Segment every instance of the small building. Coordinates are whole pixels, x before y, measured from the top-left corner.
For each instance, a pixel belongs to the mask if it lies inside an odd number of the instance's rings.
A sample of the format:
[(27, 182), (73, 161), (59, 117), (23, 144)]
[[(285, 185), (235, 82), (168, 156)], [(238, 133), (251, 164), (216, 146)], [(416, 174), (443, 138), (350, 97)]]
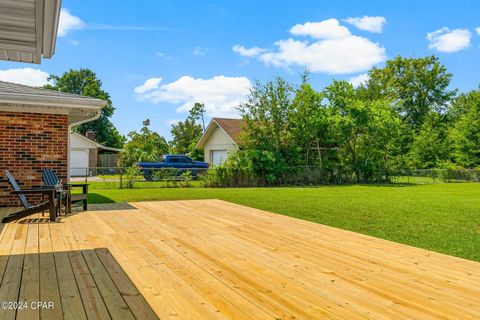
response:
[(70, 156), (69, 160), (70, 176), (93, 176), (97, 174), (97, 168), (115, 167), (121, 149), (113, 148), (104, 146), (94, 141), (94, 137), (88, 137), (78, 133), (74, 132), (70, 134)]
[(242, 133), (246, 124), (245, 120), (239, 119), (217, 118), (213, 118), (206, 129), (203, 135), (195, 147), (199, 149), (204, 149), (204, 161), (213, 165), (218, 165), (223, 163), (230, 152), (236, 151), (241, 143)]
[(17, 196), (11, 194), (11, 188), (4, 175), (4, 170), (9, 170), (19, 183), (22, 188), (29, 188), (42, 186), (42, 169), (49, 168), (55, 170), (57, 174), (63, 181), (68, 182), (69, 176), (69, 147), (70, 133), (75, 126), (97, 119), (100, 115), (102, 108), (107, 104), (103, 100), (51, 90), (4, 82), (0, 82), (0, 206), (18, 206)]

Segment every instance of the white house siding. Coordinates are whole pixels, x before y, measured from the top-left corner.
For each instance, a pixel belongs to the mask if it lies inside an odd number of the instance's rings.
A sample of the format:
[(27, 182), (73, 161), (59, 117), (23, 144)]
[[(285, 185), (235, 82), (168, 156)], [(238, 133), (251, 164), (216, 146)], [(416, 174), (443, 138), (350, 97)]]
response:
[(212, 133), (208, 140), (205, 144), (204, 150), (205, 162), (213, 164), (213, 151), (222, 151), (224, 150), (230, 153), (237, 150), (239, 148), (226, 133), (220, 128), (216, 127)]

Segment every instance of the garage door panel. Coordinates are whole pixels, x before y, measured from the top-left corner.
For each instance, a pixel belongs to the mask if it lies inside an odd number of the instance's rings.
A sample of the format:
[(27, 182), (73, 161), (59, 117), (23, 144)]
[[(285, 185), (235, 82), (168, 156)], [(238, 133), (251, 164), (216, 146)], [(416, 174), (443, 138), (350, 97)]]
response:
[(228, 154), (227, 150), (212, 150), (212, 164), (215, 165), (219, 165), (223, 163), (226, 159)]
[(83, 176), (87, 175), (88, 171), (89, 161), (89, 154), (88, 150), (72, 150), (70, 154), (70, 175), (73, 176)]

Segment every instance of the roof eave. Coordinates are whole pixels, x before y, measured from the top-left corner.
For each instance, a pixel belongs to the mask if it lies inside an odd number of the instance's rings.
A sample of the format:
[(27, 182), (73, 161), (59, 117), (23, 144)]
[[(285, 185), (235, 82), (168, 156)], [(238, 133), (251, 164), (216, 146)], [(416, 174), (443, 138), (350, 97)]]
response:
[(61, 7), (61, 0), (48, 0), (44, 2), (44, 14), (43, 19), (44, 23), (43, 36), (43, 45), (42, 50), (44, 58), (51, 58), (55, 52), (57, 34)]
[(17, 93), (13, 94), (5, 93), (0, 94), (0, 103), (11, 103), (29, 105), (36, 105), (53, 107), (66, 108), (96, 109), (100, 109), (104, 107), (107, 103), (106, 101), (98, 99), (87, 99), (79, 97), (79, 98), (71, 97), (73, 98), (57, 97), (51, 97), (39, 95), (23, 94), (19, 94)]

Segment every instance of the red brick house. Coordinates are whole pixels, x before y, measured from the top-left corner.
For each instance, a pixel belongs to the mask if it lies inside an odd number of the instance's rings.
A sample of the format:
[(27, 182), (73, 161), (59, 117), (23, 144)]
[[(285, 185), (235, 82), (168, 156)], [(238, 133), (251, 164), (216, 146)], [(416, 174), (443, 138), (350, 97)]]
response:
[(17, 180), (22, 188), (37, 187), (42, 185), (41, 172), (43, 168), (53, 168), (64, 181), (69, 180), (69, 134), (74, 126), (99, 118), (101, 108), (107, 103), (103, 100), (55, 91), (4, 82), (0, 82), (0, 206), (18, 206), (17, 197), (10, 195), (11, 189), (4, 175), (4, 170), (9, 169)]

